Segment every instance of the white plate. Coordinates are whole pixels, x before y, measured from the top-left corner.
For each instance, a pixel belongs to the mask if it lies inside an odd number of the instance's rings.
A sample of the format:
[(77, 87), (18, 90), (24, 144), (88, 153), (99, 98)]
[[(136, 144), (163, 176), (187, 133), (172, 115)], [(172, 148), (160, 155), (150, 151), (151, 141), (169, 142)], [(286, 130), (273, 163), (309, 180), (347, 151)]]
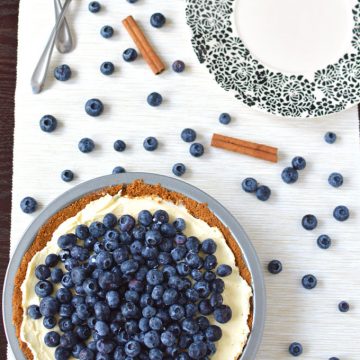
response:
[(326, 115), (346, 109), (360, 102), (360, 0), (270, 0), (187, 0), (186, 14), (188, 23), (192, 31), (192, 44), (200, 62), (204, 63), (217, 82), (226, 90), (234, 93), (235, 97), (251, 107), (277, 115), (289, 117), (313, 117)]

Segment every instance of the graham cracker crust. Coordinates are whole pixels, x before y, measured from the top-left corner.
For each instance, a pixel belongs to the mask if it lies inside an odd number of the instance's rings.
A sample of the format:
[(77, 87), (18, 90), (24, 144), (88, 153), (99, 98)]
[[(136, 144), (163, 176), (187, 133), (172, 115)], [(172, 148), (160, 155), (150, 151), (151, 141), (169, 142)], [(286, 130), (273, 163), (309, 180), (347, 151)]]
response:
[[(209, 209), (206, 203), (200, 203), (181, 194), (173, 191), (168, 190), (158, 184), (154, 185), (145, 184), (142, 180), (136, 180), (130, 184), (121, 184), (101, 189), (101, 190), (88, 194), (72, 203), (52, 216), (40, 229), (33, 242), (25, 254), (15, 277), (14, 289), (12, 301), (13, 309), (13, 321), (20, 347), (27, 359), (33, 360), (33, 355), (26, 343), (21, 340), (20, 335), (21, 324), (23, 319), (22, 298), (21, 286), (26, 276), (28, 264), (36, 253), (46, 246), (51, 239), (54, 232), (65, 220), (74, 216), (80, 211), (89, 203), (102, 197), (108, 194), (113, 196), (121, 191), (122, 196), (134, 197), (148, 196), (152, 195), (177, 204), (181, 204), (185, 206), (191, 215), (204, 221), (211, 226), (219, 228), (226, 240), (226, 242), (234, 254), (236, 263), (240, 274), (247, 282), (251, 287), (251, 275), (243, 258), (241, 250), (227, 227), (224, 226), (221, 222)], [(252, 329), (253, 313), (253, 304), (251, 300), (251, 307), (247, 325)]]

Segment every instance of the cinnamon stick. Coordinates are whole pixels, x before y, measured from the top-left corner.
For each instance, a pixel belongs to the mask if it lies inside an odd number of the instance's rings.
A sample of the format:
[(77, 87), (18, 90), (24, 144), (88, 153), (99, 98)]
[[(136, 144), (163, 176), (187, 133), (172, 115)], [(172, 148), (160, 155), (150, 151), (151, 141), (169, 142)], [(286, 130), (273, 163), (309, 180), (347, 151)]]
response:
[(278, 150), (277, 148), (266, 145), (230, 137), (218, 134), (213, 134), (211, 146), (239, 153), (257, 158), (276, 163), (278, 160)]
[(147, 39), (135, 20), (132, 16), (127, 16), (122, 22), (124, 26), (136, 45), (143, 57), (150, 67), (154, 74), (159, 74), (166, 69), (164, 64), (154, 50)]

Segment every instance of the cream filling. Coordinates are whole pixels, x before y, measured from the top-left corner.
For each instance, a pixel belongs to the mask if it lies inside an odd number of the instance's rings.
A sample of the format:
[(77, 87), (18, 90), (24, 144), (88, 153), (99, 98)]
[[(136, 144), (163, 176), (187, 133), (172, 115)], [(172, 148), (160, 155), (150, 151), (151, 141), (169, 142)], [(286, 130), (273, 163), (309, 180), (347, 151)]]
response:
[[(60, 235), (74, 232), (77, 225), (82, 224), (88, 225), (95, 220), (102, 220), (105, 214), (112, 212), (118, 217), (123, 214), (129, 214), (135, 217), (141, 210), (146, 209), (152, 212), (162, 208), (168, 212), (171, 221), (181, 216), (186, 222), (186, 228), (184, 232), (188, 236), (192, 235), (197, 237), (202, 241), (211, 237), (217, 244), (216, 256), (219, 264), (225, 263), (231, 266), (234, 270), (230, 276), (224, 278), (226, 286), (223, 295), (224, 303), (230, 306), (233, 314), (231, 320), (226, 324), (222, 324), (223, 337), (216, 343), (217, 351), (212, 358), (213, 360), (236, 359), (240, 356), (246, 343), (250, 330), (247, 324), (250, 308), (250, 299), (252, 295), (252, 289), (236, 270), (235, 259), (231, 250), (227, 245), (223, 235), (218, 228), (210, 226), (202, 220), (194, 218), (183, 205), (177, 205), (157, 197), (150, 197), (128, 198), (118, 194), (114, 196), (106, 195), (90, 203), (74, 217), (68, 219), (57, 228), (51, 239), (43, 249), (35, 254), (28, 266), (25, 280), (21, 286), (22, 294), (22, 306), (24, 310), (23, 320), (21, 326), (21, 339), (26, 342), (33, 354), (35, 360), (54, 359), (55, 349), (47, 347), (43, 341), (45, 334), (49, 331), (42, 325), (42, 319), (34, 320), (27, 315), (26, 310), (31, 304), (39, 304), (39, 299), (35, 293), (34, 288), (38, 280), (34, 275), (36, 266), (44, 263), (47, 254), (58, 252), (57, 240)], [(210, 315), (210, 321), (215, 323), (214, 319)], [(52, 330), (59, 331), (57, 326)]]

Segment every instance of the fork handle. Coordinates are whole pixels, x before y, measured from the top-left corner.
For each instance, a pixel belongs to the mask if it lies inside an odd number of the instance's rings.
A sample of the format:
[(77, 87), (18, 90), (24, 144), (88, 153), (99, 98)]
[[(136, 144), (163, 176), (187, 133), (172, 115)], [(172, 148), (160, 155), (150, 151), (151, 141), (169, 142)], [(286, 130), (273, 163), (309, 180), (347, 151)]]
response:
[[(58, 34), (56, 38), (56, 46), (57, 50), (61, 53), (67, 53), (71, 51), (73, 47), (73, 44), (71, 32), (67, 21), (65, 17), (59, 30)], [(56, 19), (58, 18), (61, 12), (62, 8), (61, 0), (54, 0), (55, 18)]]
[(46, 78), (46, 74), (48, 69), (56, 38), (65, 16), (65, 14), (71, 1), (72, 0), (66, 0), (53, 29), (43, 52), (37, 64), (31, 79), (31, 86), (34, 93), (41, 93)]

